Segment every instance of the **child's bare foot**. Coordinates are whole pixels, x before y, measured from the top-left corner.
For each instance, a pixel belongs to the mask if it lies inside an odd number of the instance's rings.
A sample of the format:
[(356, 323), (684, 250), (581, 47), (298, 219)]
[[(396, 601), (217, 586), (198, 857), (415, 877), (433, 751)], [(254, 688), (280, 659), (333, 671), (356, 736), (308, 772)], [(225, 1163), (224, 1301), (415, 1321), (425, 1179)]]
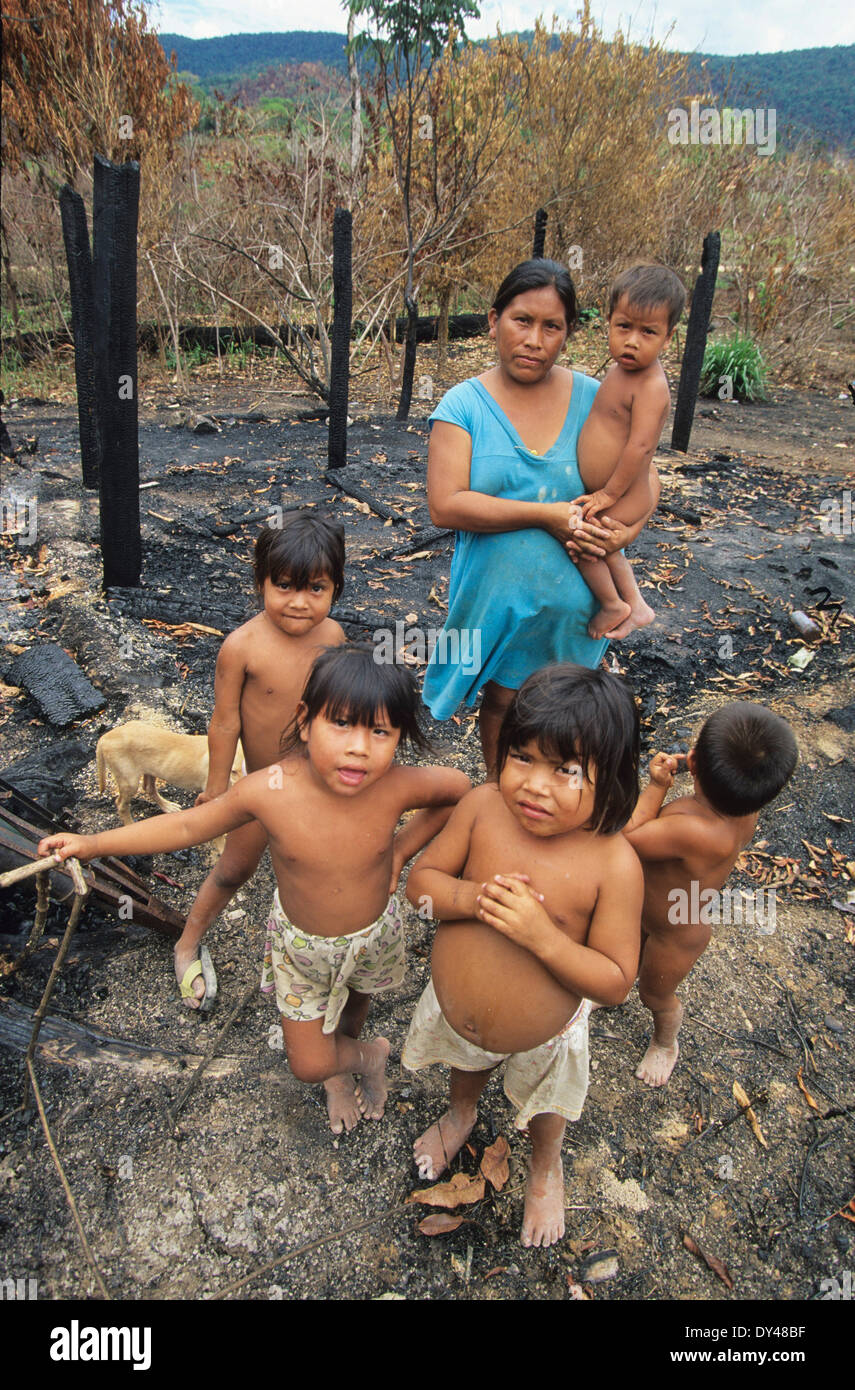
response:
[(633, 631), (644, 627), (652, 623), (655, 619), (655, 611), (639, 598), (638, 602), (631, 605), (629, 617), (616, 628), (605, 633), (606, 637), (610, 640), (620, 640)]
[(360, 1041), (358, 1045), (363, 1053), (365, 1070), (361, 1072), (355, 1087), (356, 1100), (361, 1114), (366, 1118), (378, 1120), (383, 1117), (388, 1090), (385, 1075), (386, 1065), (390, 1050), (390, 1042), (384, 1037), (378, 1037), (369, 1042)]
[(604, 605), (594, 616), (588, 624), (588, 633), (591, 638), (598, 639), (608, 636), (615, 630), (619, 629), (629, 621), (631, 616), (631, 606), (619, 598), (612, 603)]
[(678, 1058), (679, 1048), (676, 1039), (671, 1047), (666, 1047), (652, 1040), (644, 1056), (641, 1060), (635, 1072), (636, 1077), (652, 1087), (662, 1086), (668, 1082)]
[(654, 1035), (646, 1052), (636, 1070), (635, 1075), (649, 1086), (656, 1087), (666, 1084), (675, 1066), (679, 1052), (677, 1037), (684, 1013), (683, 1007), (680, 1001), (674, 997), (674, 1006), (654, 1011)]
[[(199, 958), (199, 945), (193, 945), (182, 948), (179, 941), (174, 948), (174, 966), (177, 981), (180, 987), (188, 970)], [(182, 995), (182, 1001), (184, 1005), (192, 1010), (198, 1010), (205, 996), (206, 988), (201, 970), (193, 980), (189, 982), (189, 987), (193, 993), (189, 995)]]
[(530, 1161), (525, 1193), (524, 1217), (521, 1239), (523, 1247), (546, 1247), (559, 1241), (565, 1233), (565, 1197), (563, 1168), (560, 1156), (543, 1168), (535, 1164), (534, 1157)]
[(333, 1133), (340, 1134), (344, 1131), (350, 1132), (360, 1120), (360, 1111), (356, 1096), (353, 1077), (349, 1073), (328, 1078), (324, 1083), (330, 1127)]
[(435, 1180), (442, 1174), (467, 1140), (477, 1120), (477, 1107), (456, 1107), (452, 1106), (413, 1143), (414, 1159), (421, 1180)]

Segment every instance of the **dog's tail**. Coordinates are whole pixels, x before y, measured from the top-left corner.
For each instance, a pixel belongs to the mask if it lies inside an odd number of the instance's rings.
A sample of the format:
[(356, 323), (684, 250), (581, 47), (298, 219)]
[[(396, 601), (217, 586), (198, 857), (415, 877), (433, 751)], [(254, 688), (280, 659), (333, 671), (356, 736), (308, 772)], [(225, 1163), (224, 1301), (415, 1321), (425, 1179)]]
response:
[(99, 791), (103, 794), (106, 789), (106, 768), (104, 751), (102, 747), (103, 741), (103, 736), (98, 741), (96, 747), (96, 763)]

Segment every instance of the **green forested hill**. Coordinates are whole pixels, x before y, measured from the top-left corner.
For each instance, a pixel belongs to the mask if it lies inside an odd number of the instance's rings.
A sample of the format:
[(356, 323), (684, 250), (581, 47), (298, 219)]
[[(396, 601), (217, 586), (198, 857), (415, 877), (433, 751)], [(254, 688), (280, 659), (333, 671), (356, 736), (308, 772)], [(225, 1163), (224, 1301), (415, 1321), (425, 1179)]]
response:
[(696, 54), (689, 61), (701, 80), (701, 68), (716, 94), (727, 92), (734, 105), (767, 105), (776, 109), (779, 143), (792, 143), (792, 137), (816, 136), (830, 145), (855, 150), (855, 45), (728, 57)]
[[(697, 91), (708, 83), (717, 97), (726, 93), (731, 104), (764, 105), (776, 108), (779, 147), (804, 134), (855, 151), (855, 45), (726, 57), (714, 55), (691, 55), (690, 64), (697, 77)], [(216, 86), (228, 91), (242, 79), (279, 64), (321, 63), (340, 72), (346, 71), (345, 35), (326, 32), (291, 31), (279, 33), (241, 34), (218, 38), (192, 40), (176, 34), (161, 33), (160, 40), (168, 55), (174, 49), (179, 71), (193, 73), (208, 92)]]

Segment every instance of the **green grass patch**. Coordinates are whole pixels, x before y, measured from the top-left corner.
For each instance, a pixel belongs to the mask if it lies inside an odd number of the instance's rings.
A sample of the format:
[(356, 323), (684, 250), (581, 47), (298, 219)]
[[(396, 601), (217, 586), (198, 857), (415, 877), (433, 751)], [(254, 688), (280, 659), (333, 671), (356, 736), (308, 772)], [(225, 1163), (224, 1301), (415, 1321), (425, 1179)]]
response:
[(728, 398), (749, 401), (762, 401), (767, 399), (767, 377), (766, 368), (760, 349), (750, 337), (738, 333), (725, 340), (706, 344), (698, 394), (709, 397)]

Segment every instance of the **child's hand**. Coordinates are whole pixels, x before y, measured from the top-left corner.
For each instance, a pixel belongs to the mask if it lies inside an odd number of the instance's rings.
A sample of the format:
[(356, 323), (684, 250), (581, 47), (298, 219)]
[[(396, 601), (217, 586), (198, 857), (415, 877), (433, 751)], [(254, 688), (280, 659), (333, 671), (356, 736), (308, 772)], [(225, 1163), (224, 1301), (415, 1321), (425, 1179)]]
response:
[(602, 512), (606, 512), (619, 499), (601, 488), (591, 494), (584, 494), (573, 500), (572, 507), (581, 509), (584, 519)]
[(668, 789), (672, 786), (675, 775), (681, 770), (680, 765), (685, 763), (685, 755), (669, 755), (661, 752), (655, 754), (649, 765), (649, 773), (650, 781), (661, 787)]
[(495, 875), (493, 880), (482, 885), (478, 900), (478, 915), (482, 920), (522, 946), (534, 951), (534, 943), (542, 933), (545, 926), (552, 926), (551, 920), (543, 905), (543, 896), (533, 888), (528, 876), (519, 874)]
[(197, 807), (201, 806), (215, 800), (217, 796), (223, 793), (218, 793), (210, 792), (206, 789), (198, 794), (193, 805)]
[(62, 861), (72, 857), (84, 862), (95, 856), (94, 836), (84, 836), (67, 833), (60, 833), (43, 839), (39, 843), (37, 852), (41, 855), (57, 854)]

